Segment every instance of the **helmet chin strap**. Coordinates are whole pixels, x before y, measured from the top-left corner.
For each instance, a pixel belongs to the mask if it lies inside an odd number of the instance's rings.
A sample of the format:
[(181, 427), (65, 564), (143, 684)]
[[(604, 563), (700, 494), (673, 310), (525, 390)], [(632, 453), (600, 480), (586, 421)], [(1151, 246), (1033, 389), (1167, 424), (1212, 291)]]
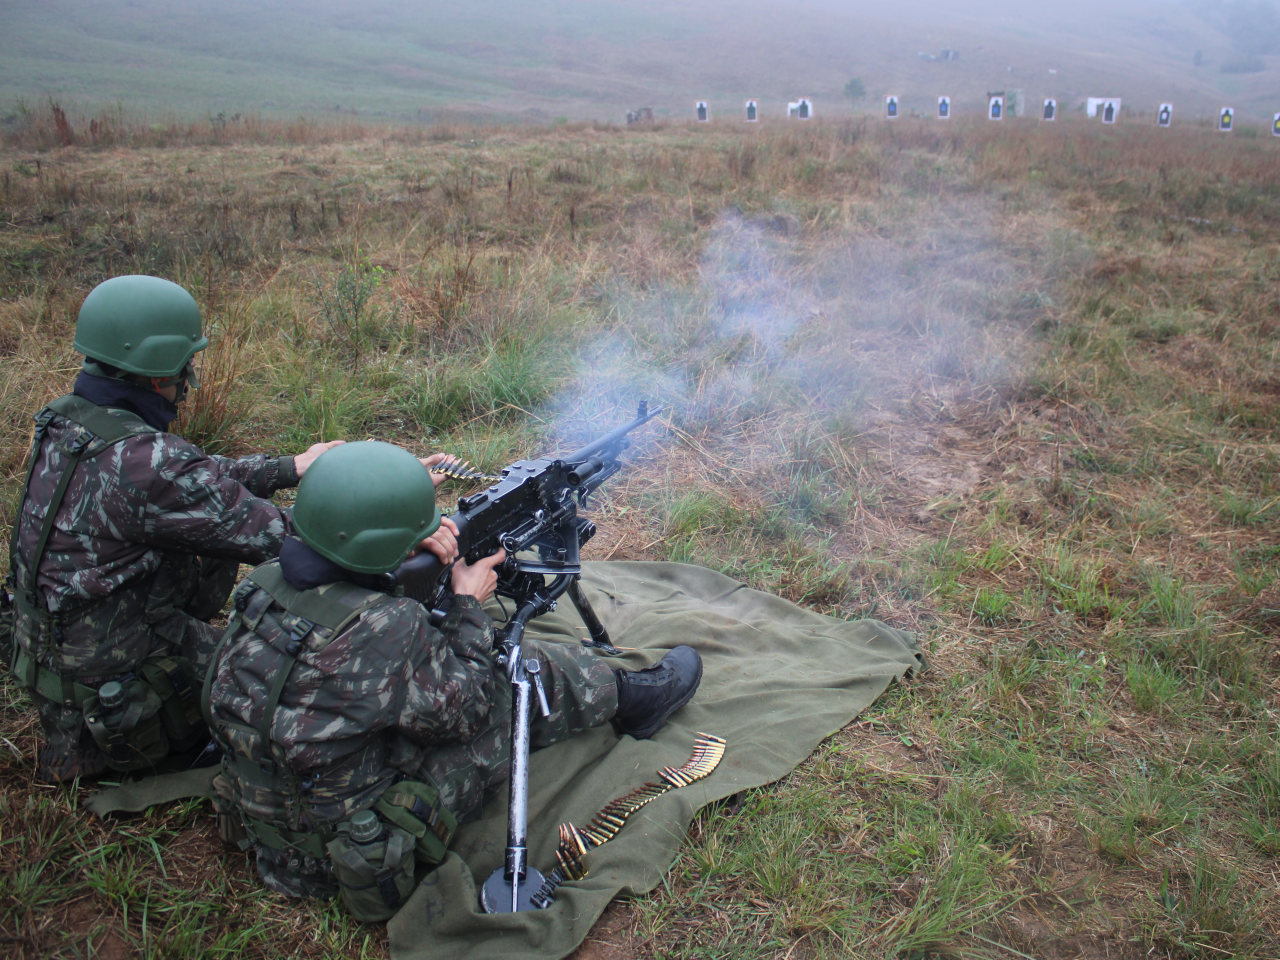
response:
[(195, 385), (195, 378), (191, 367), (188, 363), (179, 373), (172, 377), (160, 378), (150, 377), (152, 388), (158, 392), (170, 386), (176, 386), (176, 392), (173, 400), (175, 404), (182, 402), (186, 397), (191, 386)]

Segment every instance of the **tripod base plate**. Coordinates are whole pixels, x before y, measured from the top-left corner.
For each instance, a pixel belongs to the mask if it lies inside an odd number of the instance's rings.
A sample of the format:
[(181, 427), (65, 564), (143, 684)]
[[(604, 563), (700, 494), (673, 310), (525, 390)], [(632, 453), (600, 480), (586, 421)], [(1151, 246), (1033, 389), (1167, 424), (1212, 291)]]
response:
[(538, 870), (527, 866), (525, 878), (520, 882), (518, 896), (513, 906), (513, 884), (505, 878), (505, 868), (499, 867), (492, 872), (483, 885), (480, 892), (480, 906), (485, 913), (496, 913), (519, 912), (538, 909), (532, 902), (532, 895), (540, 889), (544, 882), (544, 877)]

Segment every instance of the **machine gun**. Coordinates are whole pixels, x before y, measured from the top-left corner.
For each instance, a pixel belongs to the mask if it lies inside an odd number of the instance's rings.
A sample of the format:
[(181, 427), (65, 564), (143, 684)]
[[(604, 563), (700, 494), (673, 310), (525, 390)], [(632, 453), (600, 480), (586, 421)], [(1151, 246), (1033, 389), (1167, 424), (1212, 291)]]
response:
[[(497, 594), (515, 601), (516, 611), (498, 632), (499, 662), (512, 684), (512, 726), (508, 839), (504, 866), (495, 870), (481, 888), (480, 901), (485, 912), (512, 912), (538, 908), (532, 897), (544, 884), (544, 876), (527, 862), (527, 811), (530, 701), (535, 693), (543, 716), (551, 715), (537, 659), (523, 657), (522, 642), (528, 621), (555, 608), (559, 598), (567, 593), (585, 623), (591, 638), (583, 643), (612, 654), (619, 653), (578, 585), (581, 572), (580, 547), (597, 532), (594, 523), (578, 514), (590, 495), (621, 469), (620, 455), (630, 442), (628, 435), (660, 413), (642, 400), (633, 420), (565, 457), (521, 460), (504, 469), (499, 480), (486, 490), (461, 499), (451, 517), (458, 529), (458, 555), (470, 564), (503, 549), (508, 556), (498, 568)], [(432, 610), (433, 621), (443, 620), (450, 597), (449, 570), (428, 552), (411, 558), (389, 574), (389, 587), (397, 587)]]

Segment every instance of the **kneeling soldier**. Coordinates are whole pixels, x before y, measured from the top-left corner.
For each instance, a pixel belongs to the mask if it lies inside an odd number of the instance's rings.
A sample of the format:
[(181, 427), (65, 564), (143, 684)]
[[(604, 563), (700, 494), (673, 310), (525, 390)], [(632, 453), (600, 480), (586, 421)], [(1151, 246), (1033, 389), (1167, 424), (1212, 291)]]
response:
[[(287, 539), (278, 561), (258, 567), (235, 592), (235, 611), (206, 681), (210, 728), (224, 752), (216, 805), (224, 837), (254, 848), (258, 872), (269, 888), (287, 895), (329, 897), (341, 891), (348, 906), (361, 919), (384, 919), (412, 892), (416, 862), (431, 865), (442, 859), (456, 823), (478, 816), (487, 789), (505, 782), (510, 760), (510, 686), (495, 666), (494, 623), (480, 605), (494, 594), (502, 552), (470, 565), (458, 559), (452, 570), (453, 604), (438, 630), (421, 604), (388, 591), (385, 577), (442, 524), (429, 473), (413, 455), (388, 443), (349, 443), (324, 453), (302, 480), (292, 518), (298, 539)], [(543, 664), (543, 681), (554, 708), (550, 719), (534, 713), (531, 744), (535, 749), (611, 719), (622, 734), (650, 737), (693, 695), (701, 678), (701, 661), (694, 649), (677, 646), (656, 666), (637, 672), (615, 671), (589, 651), (576, 645), (525, 640)], [(455, 560), (452, 538), (437, 538), (426, 545), (446, 561)]]
[(78, 314), (74, 345), (86, 357), (71, 393), (52, 402), (37, 415), (27, 477), (10, 542), (13, 648), (2, 652), (18, 682), (30, 690), (46, 740), (37, 757), (40, 777), (54, 782), (116, 770), (148, 769), (171, 753), (182, 753), (208, 742), (199, 704), (200, 679), (220, 632), (207, 622), (219, 612), (233, 589), (240, 561), (256, 564), (277, 555), (288, 528), (287, 515), (268, 499), (279, 489), (295, 486), (312, 461), (333, 444), (317, 444), (296, 457), (250, 456), (234, 460), (206, 453), (168, 430), (189, 387), (197, 387), (193, 358), (207, 346), (198, 305), (183, 287), (155, 276), (122, 276), (102, 282), (87, 296)]

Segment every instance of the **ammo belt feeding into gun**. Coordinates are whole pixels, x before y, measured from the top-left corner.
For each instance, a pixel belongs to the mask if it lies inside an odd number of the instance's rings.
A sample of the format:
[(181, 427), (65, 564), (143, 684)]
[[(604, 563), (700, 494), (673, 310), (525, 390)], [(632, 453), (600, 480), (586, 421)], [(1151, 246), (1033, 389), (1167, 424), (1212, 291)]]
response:
[(478, 470), (467, 461), (457, 458), (447, 458), (428, 469), (430, 473), (444, 476), (452, 479), (493, 483), (500, 481), (502, 477), (484, 473)]
[(587, 827), (579, 829), (569, 822), (559, 827), (560, 841), (556, 851), (557, 865), (547, 875), (541, 886), (532, 896), (531, 901), (536, 908), (545, 909), (553, 903), (555, 889), (566, 880), (580, 880), (587, 876), (588, 870), (583, 859), (586, 853), (616, 836), (632, 814), (665, 793), (704, 778), (716, 769), (726, 750), (726, 740), (710, 734), (699, 732), (690, 759), (678, 768), (664, 767), (658, 771), (659, 781), (648, 783), (634, 791), (611, 801), (594, 816)]

